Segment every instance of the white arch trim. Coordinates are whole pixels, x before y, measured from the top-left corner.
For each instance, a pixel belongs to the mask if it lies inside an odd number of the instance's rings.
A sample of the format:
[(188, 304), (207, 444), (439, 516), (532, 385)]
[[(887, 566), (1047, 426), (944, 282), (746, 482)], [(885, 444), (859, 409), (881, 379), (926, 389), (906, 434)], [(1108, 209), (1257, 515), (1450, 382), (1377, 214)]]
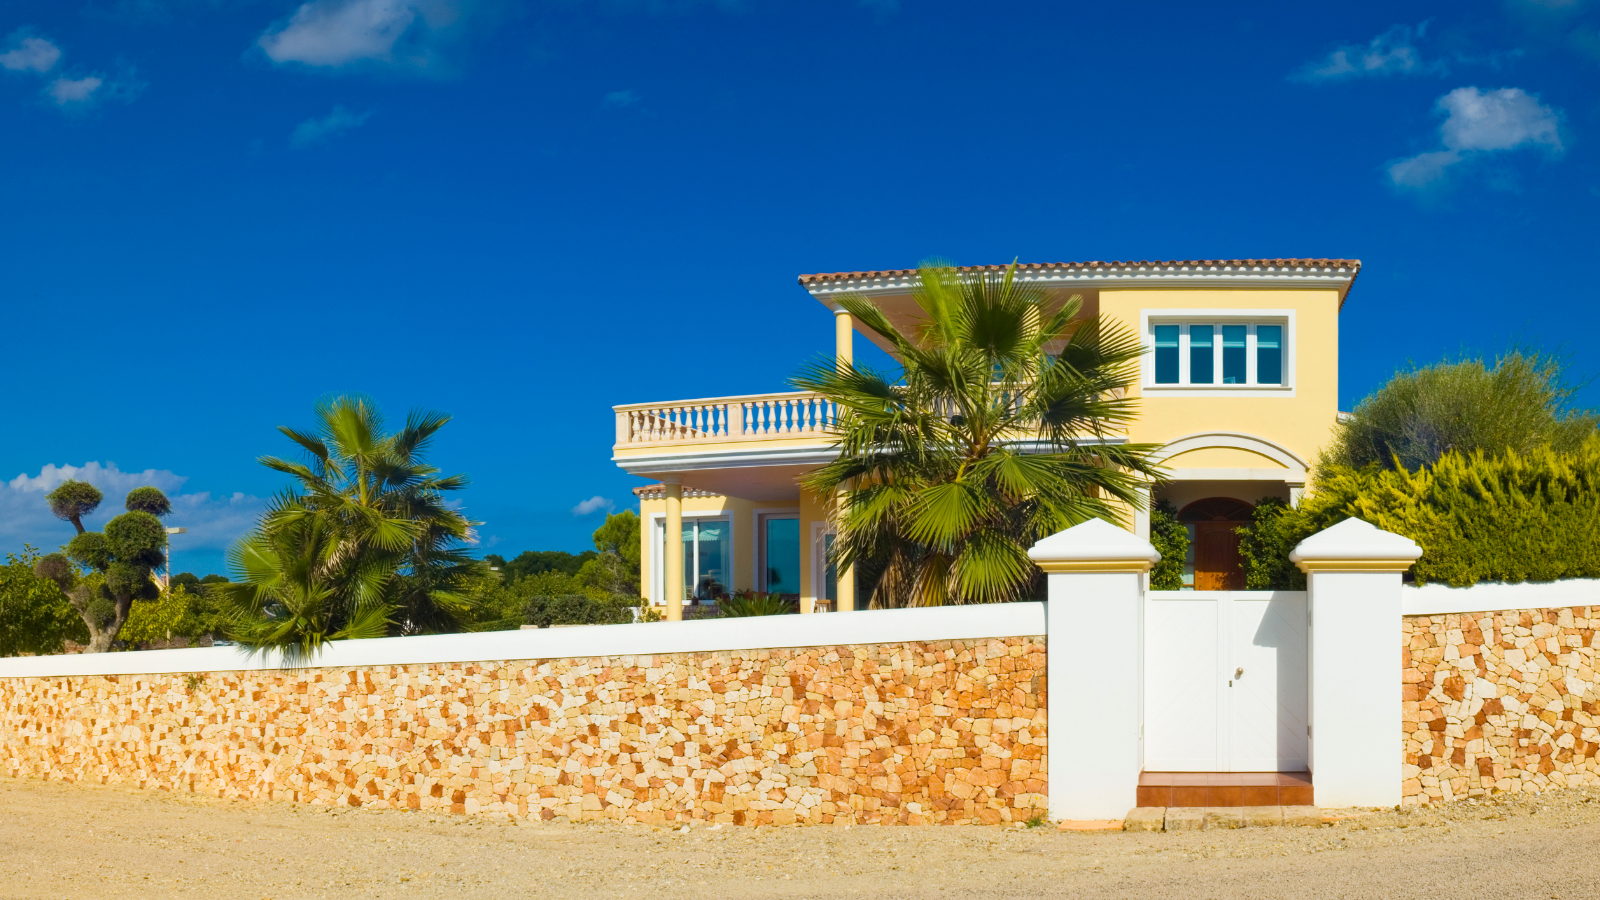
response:
[[(1218, 448), (1237, 449), (1255, 453), (1277, 462), (1288, 471), (1275, 472), (1276, 477), (1286, 481), (1304, 482), (1308, 464), (1286, 448), (1267, 440), (1248, 434), (1232, 432), (1208, 432), (1188, 435), (1167, 443), (1155, 455), (1156, 461), (1162, 463), (1183, 453), (1203, 449)], [(1189, 470), (1175, 470), (1175, 472), (1186, 472)], [(1192, 470), (1198, 473), (1205, 470)]]

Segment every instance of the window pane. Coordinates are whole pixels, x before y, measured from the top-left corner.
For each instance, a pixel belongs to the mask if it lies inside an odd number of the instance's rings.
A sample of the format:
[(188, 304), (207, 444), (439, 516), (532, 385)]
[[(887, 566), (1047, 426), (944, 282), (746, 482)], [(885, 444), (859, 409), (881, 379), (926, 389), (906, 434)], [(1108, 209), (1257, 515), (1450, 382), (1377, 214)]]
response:
[(1189, 329), (1190, 339), (1190, 384), (1214, 384), (1213, 325), (1191, 325)]
[(838, 598), (837, 591), (837, 568), (832, 558), (835, 535), (824, 535), (824, 542), (823, 551), (825, 555), (826, 563), (825, 580), (823, 598), (831, 603), (836, 602)]
[(1154, 329), (1155, 347), (1155, 384), (1177, 384), (1179, 380), (1179, 339), (1180, 325), (1156, 325)]
[(714, 601), (726, 592), (729, 526), (725, 521), (701, 521), (698, 526), (698, 569), (693, 596), (700, 601)]
[(770, 518), (765, 520), (763, 557), (765, 562), (765, 591), (772, 593), (798, 595), (800, 590), (799, 565), (799, 520), (792, 518), (781, 519)]
[(1245, 384), (1247, 380), (1246, 359), (1246, 337), (1247, 325), (1225, 325), (1220, 327), (1222, 332), (1223, 384)]
[(1257, 330), (1257, 383), (1262, 384), (1282, 384), (1282, 326), (1274, 325), (1258, 325)]
[(685, 583), (683, 596), (686, 600), (695, 596), (694, 587), (697, 576), (695, 562), (694, 546), (695, 536), (695, 524), (692, 520), (683, 522), (682, 530), (683, 578)]

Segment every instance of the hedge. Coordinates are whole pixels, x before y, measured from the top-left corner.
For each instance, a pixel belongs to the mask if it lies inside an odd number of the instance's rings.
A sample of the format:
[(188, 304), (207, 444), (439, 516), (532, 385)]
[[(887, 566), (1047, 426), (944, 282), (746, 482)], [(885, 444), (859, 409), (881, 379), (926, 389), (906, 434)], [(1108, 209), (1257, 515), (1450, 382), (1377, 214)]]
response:
[(1525, 454), (1509, 451), (1498, 455), (1446, 453), (1435, 465), (1414, 471), (1328, 467), (1298, 509), (1263, 503), (1252, 525), (1239, 529), (1247, 583), (1252, 589), (1295, 588), (1298, 574), (1286, 559), (1289, 551), (1303, 538), (1350, 517), (1358, 517), (1382, 529), (1410, 537), (1422, 547), (1423, 555), (1411, 570), (1417, 583), (1443, 582), (1458, 587), (1486, 581), (1515, 582), (1600, 577), (1600, 435), (1567, 453), (1545, 447)]

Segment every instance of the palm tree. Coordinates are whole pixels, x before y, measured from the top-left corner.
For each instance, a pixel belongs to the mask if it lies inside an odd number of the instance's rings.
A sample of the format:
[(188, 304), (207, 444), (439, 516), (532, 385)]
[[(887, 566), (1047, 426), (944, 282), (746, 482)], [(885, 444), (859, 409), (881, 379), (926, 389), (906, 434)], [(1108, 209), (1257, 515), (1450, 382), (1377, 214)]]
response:
[(432, 438), (450, 419), (440, 413), (412, 412), (401, 431), (386, 435), (382, 416), (366, 397), (340, 397), (318, 405), (315, 433), (282, 426), (279, 430), (307, 452), (304, 462), (265, 456), (262, 464), (293, 477), (298, 484), (275, 499), (255, 530), (230, 549), (230, 563), (240, 578), (224, 589), (234, 611), (236, 637), (253, 648), (272, 647), (307, 656), (326, 640), (459, 630), (470, 605), (463, 592), (464, 584), (483, 566), (464, 549), (475, 524), (450, 505), (448, 495), (467, 486), (465, 476), (443, 476), (424, 459)]
[(1003, 272), (964, 273), (944, 264), (924, 264), (913, 294), (924, 316), (911, 334), (902, 334), (870, 300), (857, 294), (840, 297), (840, 306), (891, 344), (904, 369), (900, 379), (851, 365), (817, 362), (795, 379), (796, 387), (817, 392), (838, 405), (837, 459), (804, 479), (807, 489), (837, 499), (831, 512), (837, 535), (833, 549), (840, 569), (858, 564), (878, 577), (870, 599), (875, 608), (1009, 601), (1042, 595), (1043, 577), (1026, 552), (1037, 540), (1093, 517), (1119, 522), (1142, 503), (1141, 489), (1160, 473), (1150, 457), (1157, 446), (1122, 443), (1117, 435), (1135, 418), (1135, 402), (1125, 397), (1143, 349), (1136, 335), (1096, 317), (1082, 317), (1080, 296), (1056, 306), (1039, 287), (1016, 283), (1014, 264)]

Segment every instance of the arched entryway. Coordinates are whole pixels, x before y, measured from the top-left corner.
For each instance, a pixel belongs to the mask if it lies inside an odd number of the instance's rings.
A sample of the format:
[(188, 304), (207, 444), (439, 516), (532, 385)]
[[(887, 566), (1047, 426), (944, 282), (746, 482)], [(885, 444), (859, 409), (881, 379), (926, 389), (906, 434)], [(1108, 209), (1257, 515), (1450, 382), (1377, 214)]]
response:
[(1234, 498), (1212, 497), (1192, 502), (1180, 509), (1178, 517), (1189, 533), (1190, 546), (1185, 563), (1185, 581), (1197, 591), (1244, 590), (1245, 582), (1239, 551), (1239, 539), (1234, 530), (1250, 522), (1254, 505)]

